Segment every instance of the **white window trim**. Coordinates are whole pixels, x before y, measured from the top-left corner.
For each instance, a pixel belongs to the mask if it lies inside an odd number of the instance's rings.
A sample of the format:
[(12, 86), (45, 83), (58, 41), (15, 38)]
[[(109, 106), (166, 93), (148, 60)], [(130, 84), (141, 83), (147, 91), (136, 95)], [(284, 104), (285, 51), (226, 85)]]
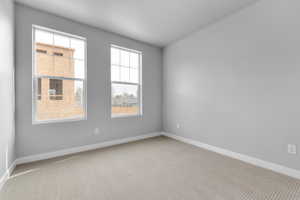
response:
[[(110, 94), (111, 92), (110, 99), (110, 115), (112, 119), (117, 118), (139, 117), (142, 117), (143, 115), (143, 107), (142, 96), (143, 92), (142, 91), (142, 60), (143, 56), (142, 51), (135, 50), (120, 46), (112, 44), (111, 43), (109, 51), (110, 53)], [(118, 81), (112, 81), (111, 78), (111, 65), (112, 67), (111, 58), (111, 48), (114, 48), (131, 52), (139, 54), (139, 59), (138, 78), (138, 83), (134, 83)], [(138, 87), (138, 98), (139, 112), (136, 114), (124, 114), (114, 115), (112, 112), (112, 85), (114, 84), (133, 85), (139, 86)]]
[[(87, 120), (87, 39), (83, 37), (63, 32), (53, 29), (37, 25), (32, 25), (32, 124), (34, 125), (41, 124), (56, 123), (73, 122), (78, 121)], [(35, 75), (36, 66), (36, 60), (35, 62), (36, 55), (35, 34), (35, 30), (38, 30), (36, 29), (46, 31), (54, 33), (58, 35), (66, 36), (71, 38), (83, 40), (85, 45), (84, 66), (84, 79), (76, 78), (56, 77), (55, 75), (54, 77), (50, 76), (43, 76)], [(84, 116), (82, 117), (67, 118), (61, 119), (41, 120), (37, 120), (36, 117), (36, 105), (38, 93), (36, 87), (38, 78), (42, 78), (40, 77), (52, 78), (64, 80), (81, 80), (83, 83), (83, 89), (84, 87), (83, 96), (84, 94), (83, 100)]]

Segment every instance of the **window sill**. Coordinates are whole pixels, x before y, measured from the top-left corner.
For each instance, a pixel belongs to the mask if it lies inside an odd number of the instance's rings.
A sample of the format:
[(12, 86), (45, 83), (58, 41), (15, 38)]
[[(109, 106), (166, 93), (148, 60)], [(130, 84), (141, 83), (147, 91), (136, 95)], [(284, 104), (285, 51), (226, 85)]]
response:
[(61, 119), (47, 120), (35, 120), (33, 119), (32, 123), (33, 125), (46, 124), (60, 123), (71, 122), (82, 121), (87, 120), (87, 119), (86, 115), (85, 117), (75, 118), (67, 118), (63, 119), (59, 120)]
[(126, 118), (140, 118), (144, 115), (140, 114), (121, 114), (117, 115), (111, 115), (111, 119), (115, 119)]

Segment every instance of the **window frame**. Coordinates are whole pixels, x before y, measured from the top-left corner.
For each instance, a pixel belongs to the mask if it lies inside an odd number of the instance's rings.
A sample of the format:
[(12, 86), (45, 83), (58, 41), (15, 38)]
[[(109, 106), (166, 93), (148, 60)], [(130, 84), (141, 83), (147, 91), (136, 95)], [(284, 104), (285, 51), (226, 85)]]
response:
[[(60, 123), (87, 120), (87, 39), (84, 37), (64, 32), (49, 28), (37, 25), (32, 25), (32, 29), (31, 27), (32, 33), (32, 123), (33, 125), (53, 123)], [(55, 34), (75, 39), (82, 40), (84, 43), (84, 61), (83, 59), (84, 67), (84, 78), (70, 78), (58, 76), (50, 76), (44, 75), (36, 76), (36, 56), (37, 52), (36, 51), (37, 49), (35, 43), (35, 36), (36, 30), (46, 31)], [(52, 79), (82, 81), (83, 85), (83, 102), (84, 116), (80, 117), (68, 118), (59, 119), (37, 120), (36, 117), (37, 110), (36, 110), (38, 99), (38, 79), (40, 78), (45, 78)]]
[[(143, 110), (142, 93), (143, 95), (142, 88), (142, 61), (143, 55), (142, 51), (131, 49), (117, 45), (113, 44), (111, 44), (109, 50), (110, 54), (110, 94), (111, 92), (110, 99), (110, 115), (111, 119), (118, 118), (138, 117), (142, 117), (143, 115)], [(136, 53), (139, 55), (138, 77), (138, 83), (134, 83), (122, 81), (112, 81), (111, 76), (112, 63), (111, 60), (111, 49), (114, 48), (125, 51), (129, 52)], [(112, 86), (113, 84), (130, 85), (134, 85), (138, 87), (138, 93), (137, 91), (138, 98), (139, 112), (136, 114), (131, 114), (117, 115), (113, 115), (112, 110), (112, 96), (113, 98), (112, 90)], [(121, 67), (121, 65), (118, 66)]]

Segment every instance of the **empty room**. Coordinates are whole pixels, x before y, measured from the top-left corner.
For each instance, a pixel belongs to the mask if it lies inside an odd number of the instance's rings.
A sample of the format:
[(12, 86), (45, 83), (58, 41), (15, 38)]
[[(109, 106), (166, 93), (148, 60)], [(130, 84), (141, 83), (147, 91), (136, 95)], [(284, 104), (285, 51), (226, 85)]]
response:
[(0, 200), (300, 200), (300, 1), (291, 0), (89, 0), (0, 0), (0, 127)]

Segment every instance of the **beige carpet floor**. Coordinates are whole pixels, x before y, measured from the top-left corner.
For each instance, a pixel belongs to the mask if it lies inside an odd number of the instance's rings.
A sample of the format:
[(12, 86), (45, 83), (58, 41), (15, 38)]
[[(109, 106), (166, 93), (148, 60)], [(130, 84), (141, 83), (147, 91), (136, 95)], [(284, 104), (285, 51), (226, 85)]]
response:
[(122, 145), (91, 151), (29, 164), (18, 166), (0, 193), (0, 200), (300, 200), (300, 181), (295, 179), (260, 168), (208, 151), (164, 137), (154, 138)]

